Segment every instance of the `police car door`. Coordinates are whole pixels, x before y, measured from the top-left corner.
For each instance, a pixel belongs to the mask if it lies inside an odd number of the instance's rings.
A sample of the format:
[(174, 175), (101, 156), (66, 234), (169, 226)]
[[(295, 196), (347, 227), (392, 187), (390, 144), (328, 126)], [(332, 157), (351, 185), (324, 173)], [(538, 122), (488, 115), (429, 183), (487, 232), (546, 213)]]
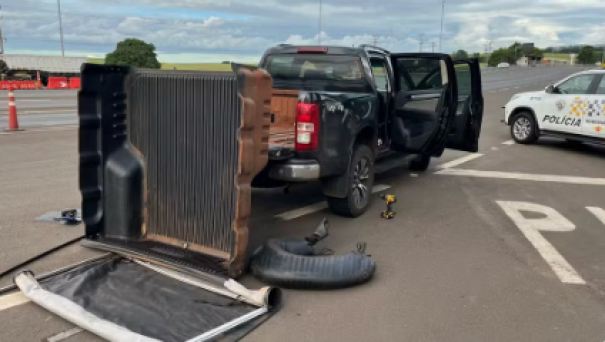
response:
[(586, 116), (589, 102), (594, 96), (594, 88), (598, 77), (594, 74), (579, 74), (564, 80), (552, 88), (552, 91), (546, 91), (542, 102), (541, 114), (538, 118), (540, 130), (574, 134), (582, 134), (582, 126), (585, 115)]
[(590, 96), (593, 99), (588, 103), (588, 107), (586, 110), (586, 114), (582, 123), (582, 130), (583, 134), (605, 139), (605, 73), (596, 77), (601, 79), (597, 81), (597, 85), (595, 89), (594, 95)]

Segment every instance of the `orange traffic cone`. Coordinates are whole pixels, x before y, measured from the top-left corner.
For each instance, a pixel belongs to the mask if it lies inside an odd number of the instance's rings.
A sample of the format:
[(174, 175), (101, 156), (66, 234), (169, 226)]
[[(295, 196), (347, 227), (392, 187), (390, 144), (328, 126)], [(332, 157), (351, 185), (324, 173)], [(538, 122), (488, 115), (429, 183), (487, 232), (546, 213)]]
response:
[(17, 115), (17, 110), (15, 102), (14, 92), (14, 88), (11, 86), (9, 89), (8, 97), (9, 115), (8, 126), (8, 130), (19, 130), (19, 127)]

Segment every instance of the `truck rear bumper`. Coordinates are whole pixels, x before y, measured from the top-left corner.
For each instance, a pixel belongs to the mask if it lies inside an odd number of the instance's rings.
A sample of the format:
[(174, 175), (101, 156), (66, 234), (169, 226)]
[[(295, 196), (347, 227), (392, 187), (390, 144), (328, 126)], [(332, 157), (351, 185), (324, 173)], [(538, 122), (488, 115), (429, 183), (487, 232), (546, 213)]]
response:
[(292, 159), (282, 164), (277, 164), (272, 167), (269, 172), (269, 178), (283, 181), (294, 182), (316, 180), (320, 178), (320, 166), (318, 162), (314, 160)]

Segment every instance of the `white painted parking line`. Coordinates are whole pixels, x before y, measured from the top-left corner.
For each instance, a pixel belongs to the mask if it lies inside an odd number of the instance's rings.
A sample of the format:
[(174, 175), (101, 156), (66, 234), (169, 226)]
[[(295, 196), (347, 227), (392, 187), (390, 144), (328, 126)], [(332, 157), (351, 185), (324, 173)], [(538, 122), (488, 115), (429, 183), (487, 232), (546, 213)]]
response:
[(50, 337), (45, 341), (49, 342), (57, 342), (62, 341), (71, 337), (83, 331), (83, 329), (79, 328), (73, 328), (59, 333)]
[(452, 168), (460, 165), (483, 156), (483, 154), (473, 153), (475, 154), (469, 154), (451, 161), (443, 164), (439, 166), (439, 168), (446, 169)]
[(502, 143), (504, 145), (513, 145), (517, 143), (513, 140), (509, 140)]
[(24, 304), (30, 301), (30, 299), (20, 292), (16, 292), (18, 293), (9, 294), (9, 295), (0, 296), (0, 311), (6, 310), (11, 308), (17, 306)]
[(596, 218), (604, 224), (605, 224), (605, 210), (601, 209), (603, 208), (595, 207), (586, 207), (586, 209), (592, 213)]
[(511, 89), (510, 88), (504, 88), (503, 91), (507, 91)]
[[(275, 218), (281, 219), (285, 221), (294, 219), (313, 213), (326, 209), (328, 206), (327, 202), (324, 201), (310, 205), (305, 207), (299, 208), (276, 215)], [(373, 195), (374, 194), (388, 189), (392, 186), (386, 185), (379, 185), (374, 186), (372, 190)]]
[(605, 186), (605, 178), (594, 178), (588, 177), (566, 176), (533, 174), (510, 172), (489, 171), (456, 169), (445, 169), (434, 173), (441, 175), (475, 177), (486, 178), (507, 179), (531, 181), (544, 182), (549, 182), (573, 184), (588, 185), (596, 185)]
[(64, 131), (77, 129), (79, 127), (76, 125), (65, 125), (67, 126), (62, 126), (46, 127), (30, 129), (26, 129), (19, 131), (0, 131), (0, 135), (25, 134), (23, 133), (27, 133), (46, 132), (60, 131)]
[[(497, 203), (521, 231), (528, 240), (548, 264), (563, 283), (572, 284), (587, 284), (584, 280), (547, 239), (542, 236), (541, 231), (558, 232), (569, 232), (575, 230), (575, 225), (561, 214), (554, 209), (543, 205), (526, 202), (496, 201)], [(545, 216), (540, 218), (526, 218), (521, 212), (531, 212), (538, 213)]]

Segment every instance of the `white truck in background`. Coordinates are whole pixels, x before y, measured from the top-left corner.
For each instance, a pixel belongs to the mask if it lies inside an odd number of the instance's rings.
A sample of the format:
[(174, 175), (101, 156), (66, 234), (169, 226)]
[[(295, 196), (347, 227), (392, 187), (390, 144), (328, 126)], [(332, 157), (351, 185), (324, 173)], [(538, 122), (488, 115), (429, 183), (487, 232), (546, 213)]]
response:
[(40, 77), (43, 85), (46, 86), (48, 77), (79, 77), (81, 65), (88, 61), (88, 57), (72, 57), (52, 56), (36, 55), (14, 54), (2, 54), (0, 57), (0, 76), (3, 81), (16, 80), (36, 80), (38, 71), (40, 73)]

